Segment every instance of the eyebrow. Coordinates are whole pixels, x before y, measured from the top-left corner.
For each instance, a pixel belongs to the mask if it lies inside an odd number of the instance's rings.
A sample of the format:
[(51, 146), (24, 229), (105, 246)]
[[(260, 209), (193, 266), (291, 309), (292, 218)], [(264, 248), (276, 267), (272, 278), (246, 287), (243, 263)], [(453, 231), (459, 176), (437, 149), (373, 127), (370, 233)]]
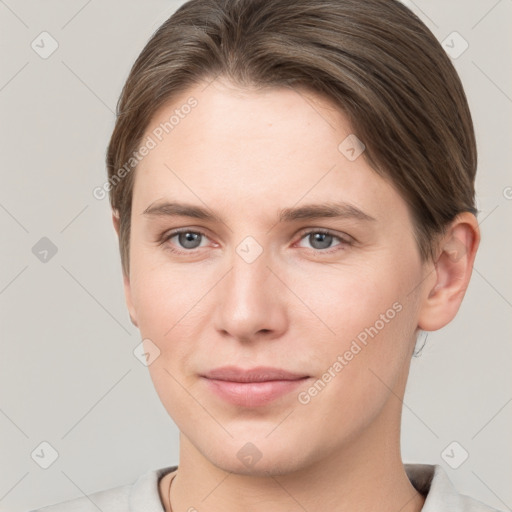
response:
[[(375, 221), (376, 219), (359, 208), (352, 204), (344, 202), (335, 203), (331, 202), (327, 202), (322, 204), (310, 204), (299, 207), (287, 208), (280, 210), (279, 215), (279, 222), (290, 222), (298, 220), (308, 220), (322, 218), (350, 218), (365, 221)], [(155, 204), (150, 204), (141, 214), (153, 217), (163, 217), (184, 216), (209, 221), (215, 221), (220, 219), (208, 209), (203, 207), (183, 203), (166, 201)]]

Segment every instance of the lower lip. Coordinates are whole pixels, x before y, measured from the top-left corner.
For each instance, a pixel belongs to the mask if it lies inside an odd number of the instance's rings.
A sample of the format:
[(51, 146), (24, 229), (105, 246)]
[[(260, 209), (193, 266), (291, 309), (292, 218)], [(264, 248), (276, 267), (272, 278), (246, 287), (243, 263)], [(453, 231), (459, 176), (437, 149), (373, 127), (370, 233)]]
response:
[(260, 382), (254, 382), (244, 383), (204, 378), (207, 384), (212, 391), (225, 400), (235, 405), (246, 407), (255, 407), (265, 405), (294, 390), (302, 384), (308, 377), (295, 380), (279, 380)]

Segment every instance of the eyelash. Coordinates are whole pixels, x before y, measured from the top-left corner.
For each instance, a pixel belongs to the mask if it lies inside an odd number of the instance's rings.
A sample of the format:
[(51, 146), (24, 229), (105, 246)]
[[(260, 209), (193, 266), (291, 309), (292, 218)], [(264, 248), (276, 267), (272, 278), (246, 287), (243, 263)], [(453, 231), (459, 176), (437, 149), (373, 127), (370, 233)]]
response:
[[(301, 233), (300, 236), (299, 241), (312, 234), (316, 234), (318, 233), (331, 236), (339, 241), (340, 244), (328, 249), (308, 249), (318, 254), (330, 254), (344, 249), (342, 247), (348, 247), (353, 245), (354, 241), (352, 238), (348, 237), (344, 238), (327, 229), (321, 228), (316, 228)], [(158, 244), (163, 245), (178, 234), (182, 233), (192, 233), (197, 234), (205, 238), (209, 238), (204, 232), (187, 228), (180, 228), (172, 231), (163, 233)], [(177, 254), (194, 254), (199, 248), (187, 250), (178, 250), (169, 245), (165, 249)]]

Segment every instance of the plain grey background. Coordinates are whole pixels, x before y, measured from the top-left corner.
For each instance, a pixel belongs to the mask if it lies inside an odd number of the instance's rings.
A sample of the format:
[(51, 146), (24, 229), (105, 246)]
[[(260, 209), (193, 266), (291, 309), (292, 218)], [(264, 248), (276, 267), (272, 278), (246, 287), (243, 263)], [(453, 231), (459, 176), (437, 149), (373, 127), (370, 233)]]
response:
[[(1, 65), (0, 69), (1, 149), (0, 227), (1, 233), (0, 299), (0, 511), (20, 512), (131, 482), (145, 471), (178, 463), (178, 430), (157, 398), (147, 369), (132, 353), (141, 340), (138, 330), (131, 324), (124, 301), (120, 262), (107, 199), (96, 200), (91, 192), (106, 181), (104, 154), (114, 123), (116, 102), (131, 66), (152, 33), (167, 19), (182, 2), (155, 0), (140, 2), (121, 0), (26, 1), (0, 0)], [(459, 490), (504, 511), (512, 507), (512, 404), (511, 287), (512, 177), (510, 172), (512, 108), (511, 42), (512, 0), (445, 1), (410, 0), (406, 2), (444, 44), (462, 78), (473, 114), (479, 148), (478, 202), (482, 239), (470, 287), (456, 320), (439, 332), (429, 333), (421, 357), (413, 359), (403, 410), (402, 450), (404, 462), (441, 463)]]

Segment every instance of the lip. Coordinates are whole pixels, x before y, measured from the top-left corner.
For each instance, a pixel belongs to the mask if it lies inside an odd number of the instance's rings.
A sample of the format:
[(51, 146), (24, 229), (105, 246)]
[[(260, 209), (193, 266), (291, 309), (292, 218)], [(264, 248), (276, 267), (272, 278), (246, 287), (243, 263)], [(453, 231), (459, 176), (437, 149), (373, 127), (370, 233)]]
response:
[(245, 370), (232, 365), (212, 370), (201, 376), (205, 381), (209, 389), (219, 397), (235, 405), (243, 407), (256, 407), (265, 405), (292, 391), (302, 384), (309, 376), (290, 372), (282, 369), (267, 367), (258, 367)]
[(297, 380), (309, 376), (302, 374), (293, 373), (283, 369), (263, 366), (256, 367), (249, 369), (245, 369), (234, 366), (225, 366), (209, 371), (201, 376), (211, 379), (243, 383), (254, 382), (277, 381), (275, 380), (285, 381)]

